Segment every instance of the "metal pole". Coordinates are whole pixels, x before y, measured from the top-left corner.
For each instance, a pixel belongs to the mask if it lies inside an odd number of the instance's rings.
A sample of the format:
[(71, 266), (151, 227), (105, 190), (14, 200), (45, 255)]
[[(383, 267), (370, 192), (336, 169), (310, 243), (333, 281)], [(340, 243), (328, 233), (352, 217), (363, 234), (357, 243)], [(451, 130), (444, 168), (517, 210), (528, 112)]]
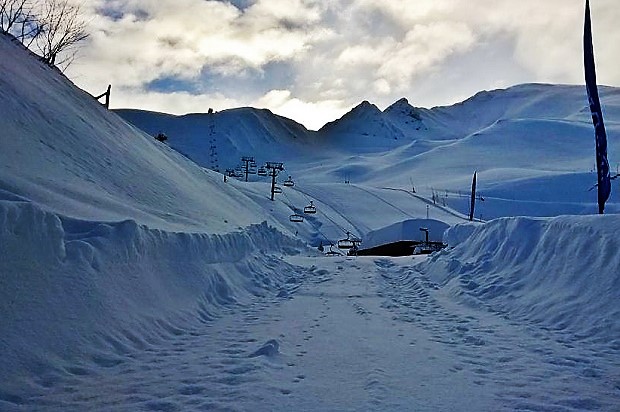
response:
[(272, 169), (271, 174), (272, 178), (271, 191), (271, 201), (274, 201), (275, 188), (276, 170), (274, 169)]

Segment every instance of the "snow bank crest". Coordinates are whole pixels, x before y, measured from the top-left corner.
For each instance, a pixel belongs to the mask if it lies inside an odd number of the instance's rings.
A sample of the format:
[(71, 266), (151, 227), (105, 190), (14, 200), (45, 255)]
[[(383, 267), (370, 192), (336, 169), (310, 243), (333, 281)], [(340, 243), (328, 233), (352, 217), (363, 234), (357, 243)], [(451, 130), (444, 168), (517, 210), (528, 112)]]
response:
[(119, 222), (95, 222), (72, 219), (42, 210), (32, 203), (20, 201), (0, 201), (0, 271), (1, 275), (0, 310), (4, 317), (0, 325), (0, 349), (6, 366), (0, 374), (1, 381), (11, 381), (38, 359), (55, 359), (55, 354), (67, 359), (79, 356), (96, 357), (97, 349), (144, 346), (162, 333), (176, 333), (183, 322), (208, 322), (218, 315), (222, 306), (270, 293), (275, 297), (287, 279), (298, 271), (280, 259), (283, 254), (297, 253), (305, 247), (296, 240), (287, 237), (264, 222), (230, 234), (179, 233), (150, 229), (131, 220)]
[(473, 304), (487, 306), (508, 316), (528, 320), (552, 329), (567, 331), (582, 339), (602, 340), (620, 346), (620, 327), (616, 320), (620, 314), (620, 269), (620, 256), (617, 252), (620, 245), (617, 234), (620, 229), (620, 217), (611, 215), (601, 216), (564, 216), (551, 219), (519, 217), (498, 219), (476, 228), (466, 225), (457, 226), (447, 233), (448, 241), (458, 240), (456, 247), (433, 256), (419, 267), (453, 294)]

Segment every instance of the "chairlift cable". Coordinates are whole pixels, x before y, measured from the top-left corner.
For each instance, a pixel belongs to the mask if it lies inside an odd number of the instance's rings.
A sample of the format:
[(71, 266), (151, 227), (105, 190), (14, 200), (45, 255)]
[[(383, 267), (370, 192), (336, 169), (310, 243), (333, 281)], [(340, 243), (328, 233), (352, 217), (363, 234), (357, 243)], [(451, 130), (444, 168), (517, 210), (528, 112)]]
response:
[[(348, 231), (343, 227), (337, 223), (332, 219), (325, 213), (321, 212), (323, 216), (329, 220), (333, 225), (341, 231), (341, 232), (346, 234)], [(295, 190), (303, 194), (309, 202), (313, 199), (310, 196), (302, 190), (301, 191), (299, 185), (297, 185)], [(358, 231), (356, 227), (352, 225), (354, 229), (355, 227), (356, 231)], [(317, 208), (317, 214), (318, 216), (318, 212), (319, 208)]]
[[(328, 216), (327, 214), (323, 213), (323, 216), (329, 220), (334, 226), (347, 235), (347, 239), (352, 233), (345, 229)], [(296, 188), (292, 190), (295, 190), (300, 193), (310, 202), (314, 201), (303, 191), (299, 189), (299, 185), (296, 185)], [(317, 230), (323, 237), (327, 242), (328, 240), (332, 246), (333, 242), (327, 238), (323, 232), (318, 229)], [(283, 193), (289, 202), (289, 207), (293, 207), (291, 205), (292, 203), (290, 199), (284, 190)], [(343, 239), (339, 239), (341, 240), (336, 241), (336, 247), (338, 247), (337, 244)]]
[(296, 208), (291, 200), (287, 195), (285, 191), (282, 192), (289, 203), (283, 202), (286, 205), (294, 212), (289, 217), (290, 222), (300, 223), (304, 222), (305, 218), (302, 214), (298, 213), (298, 208)]
[[(325, 235), (320, 229), (313, 226), (313, 227), (322, 237), (327, 244), (333, 246), (334, 242)], [(288, 203), (283, 202), (293, 210), (296, 209), (292, 206), (292, 202), (286, 193), (286, 191), (283, 191), (284, 196), (288, 201)], [(294, 190), (302, 194), (307, 199), (311, 202), (310, 197), (304, 192), (300, 190), (298, 186)], [(324, 216), (333, 223), (336, 227), (344, 232), (347, 232), (326, 215)]]

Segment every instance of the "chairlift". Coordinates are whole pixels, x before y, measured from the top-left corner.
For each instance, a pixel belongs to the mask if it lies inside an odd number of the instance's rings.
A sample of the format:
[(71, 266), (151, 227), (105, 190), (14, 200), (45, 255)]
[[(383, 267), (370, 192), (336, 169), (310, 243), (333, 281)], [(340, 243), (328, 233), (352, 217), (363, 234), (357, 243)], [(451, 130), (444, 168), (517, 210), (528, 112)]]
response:
[(304, 213), (307, 214), (315, 214), (317, 213), (317, 209), (316, 208), (313, 204), (313, 201), (310, 201), (310, 205), (304, 207)]
[(273, 192), (277, 194), (282, 193), (282, 188), (278, 186), (274, 186)]
[(304, 216), (297, 213), (294, 214), (290, 215), (289, 219), (291, 222), (300, 223), (304, 221)]
[(330, 244), (329, 249), (329, 251), (325, 252), (325, 255), (328, 256), (342, 256), (342, 252), (334, 250), (333, 248), (333, 244)]
[(358, 242), (354, 241), (353, 242), (353, 247), (348, 250), (347, 255), (350, 256), (357, 256), (358, 250), (359, 252)]
[(289, 187), (295, 186), (294, 185), (294, 181), (293, 181), (291, 176), (289, 176), (288, 179), (283, 182), (283, 185)]
[(347, 238), (338, 240), (337, 244), (338, 248), (343, 249), (350, 249), (354, 247), (354, 243), (352, 239), (350, 239), (350, 232), (347, 232)]
[(361, 239), (360, 239), (356, 237), (352, 237), (350, 232), (347, 232), (347, 237), (344, 239), (339, 240), (337, 244), (339, 249), (356, 249), (361, 242)]
[(258, 175), (261, 176), (267, 176), (267, 172), (265, 168), (264, 167), (260, 167), (257, 172)]

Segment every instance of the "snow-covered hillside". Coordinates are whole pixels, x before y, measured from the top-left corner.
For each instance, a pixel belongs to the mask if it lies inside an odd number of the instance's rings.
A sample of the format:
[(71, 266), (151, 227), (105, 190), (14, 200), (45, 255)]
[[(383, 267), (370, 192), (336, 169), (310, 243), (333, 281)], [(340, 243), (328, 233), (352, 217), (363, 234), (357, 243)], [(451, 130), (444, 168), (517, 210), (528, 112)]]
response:
[(62, 358), (92, 358), (105, 363), (115, 361), (98, 353), (130, 343), (146, 342), (163, 330), (173, 330), (166, 319), (200, 315), (209, 318), (217, 306), (277, 287), (288, 265), (277, 263), (271, 254), (303, 248), (302, 244), (271, 227), (287, 231), (268, 212), (232, 185), (224, 183), (220, 174), (204, 169), (127, 123), (77, 88), (56, 70), (45, 66), (5, 36), (0, 36), (0, 146), (0, 256), (1, 294), (0, 351), (3, 355), (0, 379), (4, 384), (0, 394), (11, 388), (27, 388), (32, 371), (41, 379), (53, 379)]
[[(272, 127), (241, 128), (250, 109), (223, 111), (220, 118), (201, 115), (202, 125), (184, 118), (120, 110), (121, 115), (151, 133), (161, 130), (172, 130), (180, 136), (170, 140), (170, 144), (205, 167), (210, 167), (208, 134), (224, 148), (219, 153), (219, 162), (233, 168), (243, 155), (266, 154), (258, 161), (277, 160), (285, 162), (288, 172), (309, 182), (330, 183), (348, 181), (373, 187), (412, 188), (427, 198), (442, 196), (441, 202), (465, 214), (468, 210), (468, 198), (457, 194), (468, 192), (471, 176), (476, 169), (479, 174), (479, 189), (486, 199), (480, 210), (484, 219), (515, 215), (554, 216), (570, 213), (584, 214), (596, 212), (596, 194), (590, 190), (595, 183), (593, 132), (584, 88), (577, 86), (526, 84), (507, 89), (479, 93), (464, 102), (452, 106), (429, 109), (415, 108), (404, 98), (382, 111), (369, 102), (363, 102), (341, 118), (326, 125), (317, 132), (308, 131), (298, 124), (292, 135), (290, 125), (275, 115), (263, 112)], [(620, 90), (602, 86), (601, 93), (609, 136), (609, 159), (614, 170), (620, 161)], [(620, 208), (613, 190), (608, 205), (608, 212), (618, 212)], [(235, 149), (227, 148), (232, 140), (239, 142)], [(291, 135), (298, 136), (298, 140), (308, 144), (299, 144)], [(209, 118), (215, 126), (206, 125)], [(244, 137), (232, 139), (232, 135)]]
[[(127, 109), (115, 111), (123, 118), (138, 126), (152, 136), (164, 132), (168, 138), (167, 143), (200, 165), (212, 168), (215, 161), (223, 170), (236, 167), (241, 156), (254, 156), (261, 155), (261, 161), (276, 161), (282, 157), (299, 156), (312, 151), (314, 142), (313, 135), (301, 125), (289, 119), (278, 116), (265, 109), (240, 108), (205, 114), (192, 114), (181, 116)], [(215, 146), (216, 154), (211, 156), (211, 146)]]
[[(484, 201), (477, 206), (484, 217), (523, 213), (554, 215), (569, 210), (581, 214), (593, 212), (592, 131), (577, 87), (530, 85), (480, 94), (451, 108), (416, 109), (403, 99), (383, 111), (366, 102), (337, 122), (316, 133), (266, 111), (247, 108), (178, 117), (145, 112), (121, 111), (147, 131), (133, 127), (6, 37), (0, 35), (0, 354), (0, 411), (373, 410), (404, 411), (617, 410), (620, 400), (620, 331), (617, 326), (620, 274), (617, 248), (618, 216), (513, 217), (464, 224), (471, 173), (477, 168)], [(420, 225), (430, 228), (433, 241), (447, 225), (448, 249), (429, 257), (400, 258), (327, 256), (316, 250), (347, 235), (383, 242), (395, 237), (421, 236)], [(224, 168), (224, 157), (255, 156), (258, 161), (284, 161), (279, 184), (290, 174), (296, 182), (269, 200), (269, 182), (253, 174), (247, 183), (208, 170), (214, 141)], [(602, 93), (609, 114), (611, 159), (617, 158), (616, 88)], [(161, 131), (169, 135), (168, 145), (151, 137)], [(294, 213), (304, 217), (298, 224), (289, 219)], [(311, 215), (302, 210), (311, 204), (317, 211)], [(615, 196), (607, 209), (616, 210)]]
[[(92, 220), (121, 220), (132, 219), (141, 224), (164, 229), (234, 231), (240, 226), (259, 223), (268, 218), (258, 207), (252, 208), (252, 202), (240, 192), (222, 182), (221, 175), (203, 169), (108, 111), (91, 97), (71, 84), (56, 70), (42, 65), (5, 38), (1, 39), (0, 52), (4, 57), (0, 62), (0, 97), (2, 149), (0, 153), (0, 191), (2, 198), (19, 196), (23, 201), (32, 201), (43, 209), (74, 218)], [(242, 210), (234, 210), (239, 203), (246, 205)], [(217, 192), (218, 202), (211, 201)]]

